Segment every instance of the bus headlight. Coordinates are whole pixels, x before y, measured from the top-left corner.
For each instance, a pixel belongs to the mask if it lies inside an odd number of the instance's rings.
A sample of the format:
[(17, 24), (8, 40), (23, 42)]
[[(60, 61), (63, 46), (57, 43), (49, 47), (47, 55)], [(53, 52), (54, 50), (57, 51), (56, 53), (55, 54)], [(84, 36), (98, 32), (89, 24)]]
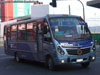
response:
[(92, 48), (95, 52), (96, 48), (95, 45), (94, 44)]
[(57, 51), (62, 55), (66, 54), (65, 53), (60, 46), (57, 46)]
[(95, 60), (95, 56), (93, 56), (92, 59)]
[(91, 51), (92, 52), (94, 52), (96, 49), (95, 45), (93, 45)]

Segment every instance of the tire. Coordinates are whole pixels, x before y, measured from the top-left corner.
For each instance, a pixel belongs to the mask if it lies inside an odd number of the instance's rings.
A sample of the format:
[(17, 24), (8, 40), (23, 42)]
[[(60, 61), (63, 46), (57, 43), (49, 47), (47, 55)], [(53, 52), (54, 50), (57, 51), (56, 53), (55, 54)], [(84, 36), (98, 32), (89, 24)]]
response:
[(81, 63), (81, 65), (83, 68), (87, 68), (89, 66), (90, 62), (85, 62), (87, 63)]
[(18, 56), (16, 52), (15, 55), (15, 60), (18, 62), (20, 62), (20, 58)]
[(54, 63), (52, 58), (51, 57), (47, 59), (47, 66), (49, 70), (55, 70), (55, 68)]

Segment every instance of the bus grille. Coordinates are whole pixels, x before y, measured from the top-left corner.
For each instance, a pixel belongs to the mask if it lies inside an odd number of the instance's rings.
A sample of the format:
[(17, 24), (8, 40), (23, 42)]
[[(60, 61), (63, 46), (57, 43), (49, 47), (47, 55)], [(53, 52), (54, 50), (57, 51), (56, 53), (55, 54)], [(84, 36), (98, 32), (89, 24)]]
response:
[[(81, 55), (86, 54), (90, 52), (90, 48), (86, 48), (86, 49), (72, 49), (74, 50), (70, 49), (71, 50), (66, 49), (69, 55)], [(82, 52), (79, 53), (78, 51), (80, 50)]]

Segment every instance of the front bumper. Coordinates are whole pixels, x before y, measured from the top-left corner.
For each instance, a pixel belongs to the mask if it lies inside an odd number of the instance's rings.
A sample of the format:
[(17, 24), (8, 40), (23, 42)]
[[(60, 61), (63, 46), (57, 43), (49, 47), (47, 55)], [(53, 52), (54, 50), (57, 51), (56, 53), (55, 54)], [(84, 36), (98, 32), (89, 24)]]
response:
[(96, 53), (94, 52), (92, 53), (90, 53), (82, 55), (67, 55), (62, 58), (61, 58), (57, 60), (59, 61), (54, 63), (58, 65), (65, 64), (73, 64), (77, 63), (75, 64), (80, 63), (91, 62), (96, 60)]

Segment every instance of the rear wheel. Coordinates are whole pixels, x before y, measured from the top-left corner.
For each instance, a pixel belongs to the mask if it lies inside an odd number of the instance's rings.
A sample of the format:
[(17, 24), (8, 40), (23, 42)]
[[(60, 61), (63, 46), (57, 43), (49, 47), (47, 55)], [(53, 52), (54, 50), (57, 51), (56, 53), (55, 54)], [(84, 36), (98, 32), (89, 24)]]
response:
[(15, 53), (15, 60), (18, 62), (20, 62), (20, 58), (19, 58), (17, 53)]
[(87, 63), (81, 63), (81, 65), (83, 68), (87, 68), (89, 66), (90, 62), (85, 62)]

